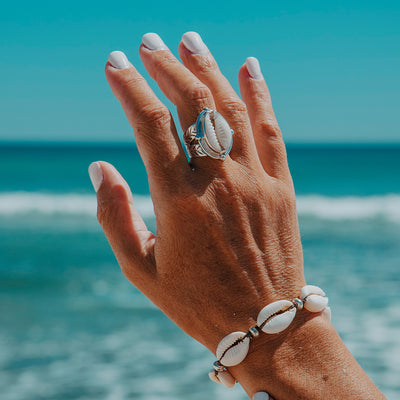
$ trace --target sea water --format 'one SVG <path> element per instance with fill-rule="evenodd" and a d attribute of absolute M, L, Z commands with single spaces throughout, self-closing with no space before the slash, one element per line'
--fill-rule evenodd
<path fill-rule="evenodd" d="M 145 171 L 136 148 L 128 146 L 9 146 L 0 146 L 0 400 L 100 400 L 218 399 L 245 400 L 246 396 L 239 386 L 230 391 L 209 381 L 207 373 L 215 356 L 184 334 L 131 285 L 124 278 L 96 219 L 96 198 L 87 174 L 90 161 L 105 160 L 113 163 L 128 181 L 134 194 L 135 204 L 151 230 L 155 230 L 155 220 Z M 296 190 L 305 262 L 305 271 L 308 282 L 323 287 L 330 299 L 333 324 L 360 364 L 390 400 L 400 400 L 400 147 L 288 146 L 288 155 Z"/>

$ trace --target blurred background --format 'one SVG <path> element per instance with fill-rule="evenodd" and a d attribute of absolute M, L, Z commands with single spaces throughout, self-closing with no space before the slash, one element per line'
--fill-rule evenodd
<path fill-rule="evenodd" d="M 96 1 L 37 2 L 21 1 L 0 4 L 0 398 L 4 400 L 31 400 L 224 399 L 243 400 L 247 397 L 238 386 L 231 392 L 208 381 L 207 372 L 214 356 L 184 334 L 124 279 L 96 219 L 96 199 L 86 171 L 91 161 L 104 160 L 114 163 L 132 187 L 136 205 L 152 231 L 156 227 L 145 171 L 135 147 L 132 131 L 107 85 L 103 70 L 109 52 L 122 49 L 175 115 L 175 110 L 146 74 L 137 53 L 143 33 L 157 32 L 176 55 L 181 35 L 190 29 L 199 32 L 237 91 L 237 72 L 248 56 L 257 56 L 271 91 L 274 107 L 287 144 L 290 167 L 295 183 L 308 282 L 323 287 L 330 298 L 334 325 L 356 358 L 389 400 L 400 400 L 400 188 L 399 81 L 400 59 L 400 6 L 397 1 L 273 2 L 252 2 L 223 1 L 211 3 L 175 2 Z"/>

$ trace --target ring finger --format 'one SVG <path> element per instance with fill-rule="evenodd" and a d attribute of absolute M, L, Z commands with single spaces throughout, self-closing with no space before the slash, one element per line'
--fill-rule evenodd
<path fill-rule="evenodd" d="M 170 101 L 176 105 L 181 126 L 184 132 L 193 124 L 195 123 L 199 114 L 204 108 L 215 109 L 215 105 L 213 97 L 209 88 L 197 78 L 183 65 L 175 58 L 165 45 L 159 36 L 153 33 L 149 33 L 143 36 L 142 43 L 140 47 L 140 55 L 144 65 L 151 77 L 156 81 L 160 88 Z M 221 167 L 227 162 L 229 158 L 223 163 L 219 160 L 215 160 L 208 157 L 203 157 L 199 158 L 194 158 L 192 162 L 196 168 L 212 168 Z"/>
<path fill-rule="evenodd" d="M 179 55 L 184 65 L 202 82 L 210 89 L 218 110 L 225 118 L 235 132 L 235 146 L 232 150 L 232 158 L 242 163 L 257 162 L 257 153 L 253 137 L 251 133 L 250 124 L 246 105 L 238 96 L 226 78 L 221 72 L 215 60 L 202 40 L 199 34 L 195 32 L 188 32 L 183 35 L 182 40 L 179 46 Z"/>

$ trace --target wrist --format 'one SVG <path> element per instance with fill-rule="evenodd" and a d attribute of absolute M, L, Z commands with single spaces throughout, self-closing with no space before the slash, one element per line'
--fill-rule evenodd
<path fill-rule="evenodd" d="M 273 336 L 263 335 L 253 342 L 249 353 L 243 363 L 229 369 L 251 398 L 255 392 L 265 391 L 269 393 L 277 400 L 296 399 L 325 400 L 341 398 L 352 399 L 380 399 L 384 398 L 365 374 L 346 348 L 332 325 L 320 315 L 312 315 L 300 312 L 294 323 L 285 331 Z"/>
<path fill-rule="evenodd" d="M 326 340 L 321 337 L 334 334 L 325 319 L 319 316 L 302 313 L 298 313 L 297 318 L 287 330 L 275 335 L 271 335 L 261 334 L 258 339 L 253 341 L 248 355 L 242 363 L 229 369 L 248 394 L 252 395 L 253 393 L 264 390 L 271 394 L 276 398 L 282 399 L 282 389 L 288 390 L 295 389 L 296 383 L 294 377 L 303 369 L 304 365 L 308 365 L 312 355 L 309 351 L 309 347 L 315 347 L 317 343 L 325 345 Z M 318 353 L 322 353 L 319 345 Z"/>
<path fill-rule="evenodd" d="M 217 361 L 214 365 L 214 370 L 209 373 L 210 379 L 218 383 L 221 383 L 228 387 L 232 387 L 236 381 L 226 368 L 236 366 L 240 364 L 244 361 L 248 354 L 251 341 L 259 337 L 260 333 L 265 333 L 276 339 L 282 336 L 276 334 L 281 333 L 286 330 L 292 323 L 298 311 L 305 309 L 315 315 L 322 312 L 326 319 L 330 321 L 330 309 L 328 306 L 328 299 L 322 289 L 316 286 L 310 285 L 305 285 L 301 290 L 300 297 L 292 300 L 278 300 L 263 307 L 258 314 L 256 324 L 251 326 L 247 332 L 239 331 L 234 331 L 227 335 L 220 341 L 216 350 Z M 300 319 L 297 321 L 305 321 Z"/>

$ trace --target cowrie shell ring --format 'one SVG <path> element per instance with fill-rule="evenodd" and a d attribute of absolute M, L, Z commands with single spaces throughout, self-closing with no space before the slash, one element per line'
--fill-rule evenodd
<path fill-rule="evenodd" d="M 233 131 L 222 115 L 216 111 L 205 108 L 199 115 L 196 122 L 187 129 L 184 135 L 184 142 L 190 158 L 208 156 L 215 159 L 225 159 L 232 147 L 233 139 Z"/>

